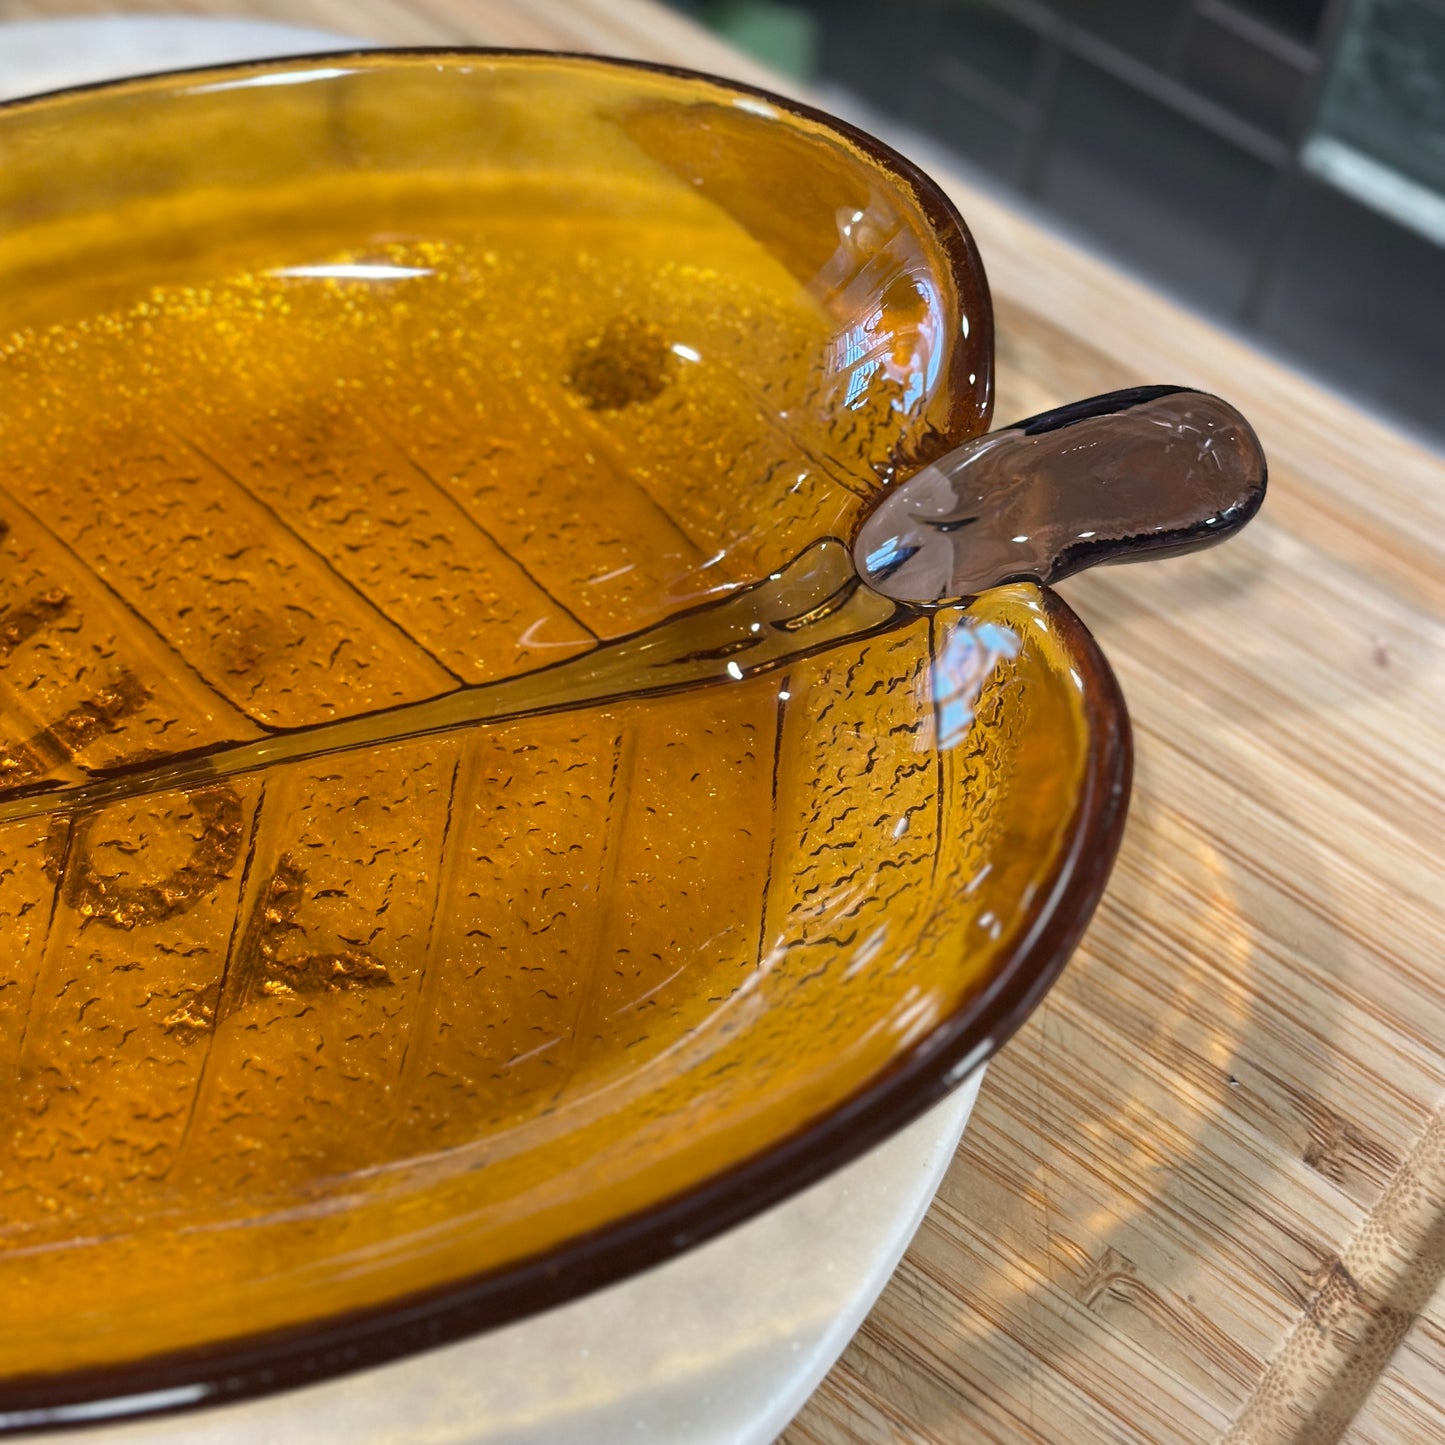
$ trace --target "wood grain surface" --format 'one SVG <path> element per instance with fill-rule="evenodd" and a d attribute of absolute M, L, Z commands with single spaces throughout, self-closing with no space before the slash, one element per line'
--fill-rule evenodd
<path fill-rule="evenodd" d="M 963 179 L 941 176 L 980 241 L 999 314 L 999 421 L 1127 383 L 1178 382 L 1214 390 L 1237 402 L 1255 422 L 1271 460 L 1272 492 L 1262 519 L 1231 547 L 1166 564 L 1092 573 L 1063 589 L 1106 647 L 1131 703 L 1139 750 L 1132 818 L 1108 898 L 1064 980 L 991 1068 L 962 1148 L 903 1266 L 839 1365 L 785 1435 L 787 1445 L 963 1441 L 1266 1445 L 1424 1445 L 1445 1439 L 1445 603 L 1445 469 L 1440 459 L 1349 404 L 1140 286 Z M 668 61 L 788 88 L 676 14 L 642 0 L 7 0 L 0 20 L 124 10 L 248 14 L 405 44 L 477 43 L 578 49 Z"/>

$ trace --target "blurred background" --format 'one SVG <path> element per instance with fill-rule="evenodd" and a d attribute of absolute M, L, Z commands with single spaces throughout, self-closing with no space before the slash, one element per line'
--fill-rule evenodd
<path fill-rule="evenodd" d="M 952 165 L 1031 204 L 1056 226 L 1440 447 L 1445 445 L 1445 0 L 669 0 L 674 5 L 776 67 L 819 87 L 829 108 L 855 119 L 924 162 Z"/>

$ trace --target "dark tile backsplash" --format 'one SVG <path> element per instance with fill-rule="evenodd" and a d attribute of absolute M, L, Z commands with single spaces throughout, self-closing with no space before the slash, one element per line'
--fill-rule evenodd
<path fill-rule="evenodd" d="M 1110 43 L 1145 60 L 1162 66 L 1167 63 L 1176 26 L 1185 7 L 1185 0 L 1057 0 L 1052 8 L 1063 18 L 1076 24 L 1087 33 Z"/>
<path fill-rule="evenodd" d="M 822 77 L 846 87 L 878 112 L 925 131 L 996 182 L 1017 188 L 1077 233 L 1192 304 L 1259 337 L 1331 383 L 1445 444 L 1445 186 L 1435 175 L 1445 156 L 1445 0 L 778 0 L 815 17 Z M 1321 128 L 1380 163 L 1349 197 L 1318 178 L 1316 133 Z M 1399 172 L 1416 185 L 1416 219 L 1389 204 L 1390 175 Z M 705 18 L 719 9 L 708 0 L 673 0 Z M 1440 207 L 1429 211 L 1431 185 Z"/>
<path fill-rule="evenodd" d="M 1022 97 L 1030 93 L 1044 44 L 1038 29 L 982 0 L 959 0 L 938 9 L 930 40 L 932 53 L 952 60 L 1007 93 Z"/>
<path fill-rule="evenodd" d="M 1349 26 L 1322 103 L 1329 133 L 1387 163 L 1393 169 L 1445 198 L 1445 0 L 1361 0 L 1360 8 L 1368 23 Z"/>
<path fill-rule="evenodd" d="M 908 119 L 944 141 L 959 154 L 1004 181 L 1015 182 L 1021 177 L 1025 155 L 1026 133 L 1009 113 L 1008 98 L 993 94 L 948 56 L 942 56 L 930 67 L 917 98 L 917 104 Z"/>
<path fill-rule="evenodd" d="M 1376 213 L 1325 184 L 1305 178 L 1285 229 L 1276 280 L 1260 321 L 1265 335 L 1298 356 L 1335 358 L 1339 374 L 1379 404 L 1445 430 L 1445 378 L 1441 365 L 1441 339 L 1445 334 L 1445 283 L 1442 279 L 1441 248 L 1403 227 L 1382 225 Z"/>
<path fill-rule="evenodd" d="M 1252 40 L 1208 17 L 1196 19 L 1180 71 L 1184 83 L 1242 118 L 1283 139 L 1293 138 L 1308 74 L 1297 65 L 1261 48 Z"/>
<path fill-rule="evenodd" d="M 1284 33 L 1308 43 L 1316 39 L 1327 8 L 1327 0 L 1232 0 L 1238 10 L 1249 13 L 1274 26 Z"/>
<path fill-rule="evenodd" d="M 933 20 L 934 6 L 929 0 L 894 0 L 882 5 L 873 0 L 827 0 L 826 5 L 809 5 L 820 17 L 820 62 L 824 75 L 845 85 L 881 109 L 901 116 L 907 111 L 926 38 L 925 29 Z"/>
<path fill-rule="evenodd" d="M 1141 271 L 1208 309 L 1234 313 L 1243 303 L 1251 281 L 1253 255 L 1262 234 L 1274 177 L 1269 167 L 1203 127 L 1083 61 L 1072 57 L 1065 59 L 1054 102 L 1054 137 L 1046 152 L 1036 190 L 1046 204 Z"/>

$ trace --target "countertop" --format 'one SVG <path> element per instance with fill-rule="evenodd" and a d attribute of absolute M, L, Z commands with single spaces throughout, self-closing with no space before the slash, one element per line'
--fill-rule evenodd
<path fill-rule="evenodd" d="M 1240 404 L 1257 427 L 1271 462 L 1271 495 L 1261 519 L 1230 547 L 1157 566 L 1095 572 L 1062 588 L 1109 653 L 1132 709 L 1138 752 L 1132 815 L 1108 896 L 1064 979 L 991 1067 L 962 1147 L 905 1262 L 847 1353 L 783 1438 L 790 1445 L 853 1442 L 1310 1445 L 1445 1441 L 1445 648 L 1445 464 L 1406 437 L 1117 272 L 963 178 L 942 176 L 980 244 L 997 302 L 999 422 L 1120 385 L 1174 381 L 1216 391 Z M 650 0 L 0 0 L 0 21 L 119 10 L 242 14 L 324 27 L 398 44 L 483 44 L 566 48 L 673 62 L 787 90 L 785 82 Z"/>

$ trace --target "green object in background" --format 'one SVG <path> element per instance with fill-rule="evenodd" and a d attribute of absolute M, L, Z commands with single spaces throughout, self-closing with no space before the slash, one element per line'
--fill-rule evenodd
<path fill-rule="evenodd" d="M 811 80 L 817 74 L 818 28 L 815 16 L 798 6 L 766 0 L 711 0 L 703 8 L 702 17 L 707 25 L 740 49 L 780 71 L 799 80 Z"/>

